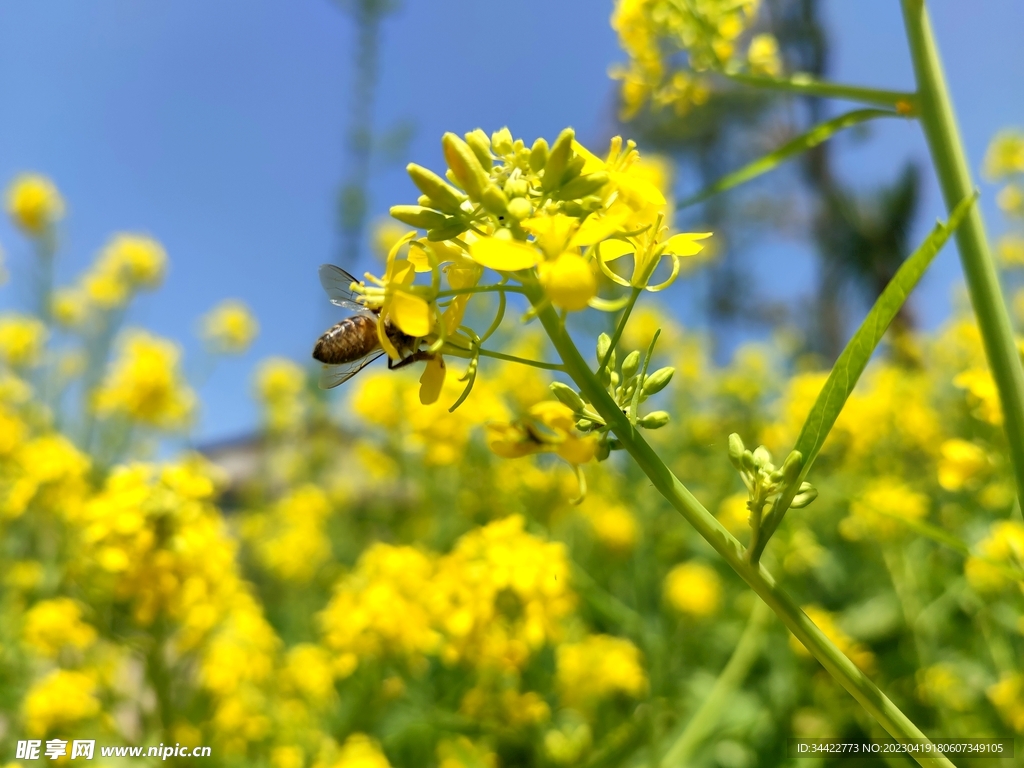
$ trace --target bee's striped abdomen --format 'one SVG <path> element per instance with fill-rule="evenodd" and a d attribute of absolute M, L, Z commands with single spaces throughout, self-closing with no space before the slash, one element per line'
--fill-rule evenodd
<path fill-rule="evenodd" d="M 316 342 L 313 352 L 313 358 L 325 364 L 338 365 L 352 362 L 369 354 L 379 347 L 376 325 L 376 318 L 368 315 L 355 315 L 336 324 L 322 335 Z"/>

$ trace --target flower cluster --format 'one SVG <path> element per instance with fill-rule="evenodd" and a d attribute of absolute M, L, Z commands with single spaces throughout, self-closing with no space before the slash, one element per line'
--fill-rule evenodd
<path fill-rule="evenodd" d="M 470 358 L 466 390 L 473 386 L 482 343 L 496 331 L 504 315 L 507 293 L 526 293 L 537 311 L 547 303 L 565 312 L 577 312 L 590 307 L 610 311 L 623 305 L 600 296 L 599 275 L 636 290 L 661 290 L 680 274 L 682 261 L 696 257 L 707 234 L 669 235 L 666 193 L 653 182 L 633 144 L 615 138 L 603 160 L 577 143 L 573 130 L 565 129 L 551 145 L 541 138 L 529 146 L 504 128 L 489 136 L 478 128 L 462 137 L 448 132 L 442 141 L 447 168 L 446 179 L 414 163 L 408 166 L 409 175 L 422 194 L 417 205 L 392 206 L 393 218 L 427 232 L 425 238 L 412 231 L 395 241 L 387 256 L 384 275 L 353 285 L 365 306 L 376 311 L 379 343 L 394 361 L 425 345 L 428 364 L 422 380 L 421 400 L 429 404 L 439 397 L 446 372 L 440 354 Z M 491 292 L 501 297 L 494 321 L 483 334 L 463 325 L 471 296 Z M 633 255 L 632 273 L 625 277 L 612 269 L 614 261 L 629 254 Z M 480 285 L 487 269 L 499 273 L 498 284 Z M 655 284 L 651 282 L 662 263 L 670 264 L 669 274 Z M 429 275 L 429 284 L 415 281 L 418 273 Z"/>
<path fill-rule="evenodd" d="M 771 34 L 750 34 L 755 25 L 759 4 L 758 0 L 702 0 L 682 3 L 669 0 L 617 0 L 611 21 L 622 48 L 629 58 L 628 64 L 612 68 L 612 76 L 621 81 L 622 117 L 629 120 L 649 101 L 656 107 L 672 105 L 677 112 L 683 113 L 706 102 L 712 93 L 707 76 L 710 72 L 747 70 L 755 74 L 777 76 L 782 68 L 778 43 Z"/>

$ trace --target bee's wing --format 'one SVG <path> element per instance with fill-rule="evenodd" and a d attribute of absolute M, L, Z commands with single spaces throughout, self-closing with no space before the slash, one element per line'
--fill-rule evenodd
<path fill-rule="evenodd" d="M 365 367 L 383 355 L 384 351 L 378 348 L 367 355 L 354 361 L 339 365 L 323 365 L 319 380 L 319 386 L 322 390 L 336 387 L 350 379 Z"/>
<path fill-rule="evenodd" d="M 332 304 L 358 312 L 365 313 L 369 311 L 366 306 L 359 301 L 359 297 L 351 288 L 352 284 L 358 282 L 351 274 L 336 266 L 329 264 L 322 264 L 319 269 L 320 282 L 327 293 Z"/>

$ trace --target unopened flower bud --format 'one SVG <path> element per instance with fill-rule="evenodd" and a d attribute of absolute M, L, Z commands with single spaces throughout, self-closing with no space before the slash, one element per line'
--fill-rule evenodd
<path fill-rule="evenodd" d="M 486 133 L 478 128 L 464 135 L 466 142 L 470 147 L 485 171 L 489 170 L 493 164 L 493 157 L 491 153 L 491 145 L 490 140 Z"/>
<path fill-rule="evenodd" d="M 809 483 L 805 482 L 801 484 L 799 493 L 794 498 L 790 506 L 793 508 L 799 509 L 807 506 L 817 498 L 819 492 Z"/>
<path fill-rule="evenodd" d="M 430 204 L 420 203 L 428 207 L 433 207 L 449 213 L 458 213 L 464 196 L 448 184 L 439 176 L 428 169 L 411 162 L 406 169 L 410 177 L 419 190 L 430 200 Z"/>
<path fill-rule="evenodd" d="M 596 348 L 599 363 L 604 360 L 608 353 L 611 345 L 611 337 L 606 333 L 602 333 L 598 336 Z"/>
<path fill-rule="evenodd" d="M 449 217 L 443 226 L 433 229 L 428 230 L 427 237 L 428 241 L 436 242 L 453 239 L 459 236 L 469 228 L 468 222 L 464 219 L 457 217 Z"/>
<path fill-rule="evenodd" d="M 594 173 L 576 177 L 562 186 L 558 193 L 559 199 L 568 200 L 584 198 L 598 191 L 608 183 L 608 174 L 602 170 Z"/>
<path fill-rule="evenodd" d="M 507 127 L 504 127 L 499 130 L 492 133 L 491 140 L 491 146 L 494 152 L 501 156 L 507 155 L 513 152 L 514 147 L 512 135 Z"/>
<path fill-rule="evenodd" d="M 496 215 L 502 215 L 507 211 L 508 200 L 502 191 L 495 184 L 489 184 L 483 191 L 481 197 L 481 201 L 485 209 Z"/>
<path fill-rule="evenodd" d="M 622 363 L 621 369 L 624 379 L 628 379 L 635 375 L 638 369 L 640 355 L 639 351 L 633 351 L 626 356 Z"/>
<path fill-rule="evenodd" d="M 509 178 L 504 185 L 504 191 L 507 197 L 511 198 L 520 197 L 525 197 L 528 193 L 529 189 L 529 185 L 526 179 L 520 178 Z"/>
<path fill-rule="evenodd" d="M 551 149 L 544 167 L 544 175 L 542 181 L 542 188 L 545 192 L 549 192 L 557 188 L 560 184 L 572 153 L 572 142 L 574 138 L 574 131 L 570 128 L 566 128 L 559 135 Z"/>
<path fill-rule="evenodd" d="M 575 154 L 567 163 L 561 179 L 561 184 L 567 184 L 577 179 L 586 163 L 585 159 L 581 156 Z"/>
<path fill-rule="evenodd" d="M 525 197 L 516 197 L 509 201 L 507 209 L 508 214 L 515 220 L 520 221 L 530 217 L 533 211 L 531 203 Z"/>
<path fill-rule="evenodd" d="M 637 424 L 642 427 L 648 429 L 658 429 L 668 424 L 670 417 L 669 413 L 665 411 L 654 411 L 637 420 Z"/>
<path fill-rule="evenodd" d="M 742 459 L 745 449 L 742 439 L 737 433 L 731 433 L 728 439 L 728 453 L 730 461 L 738 470 L 742 468 Z"/>
<path fill-rule="evenodd" d="M 489 177 L 481 165 L 479 160 L 469 145 L 454 133 L 446 132 L 442 139 L 442 143 L 445 159 L 455 180 L 466 192 L 471 199 L 478 201 L 483 190 L 489 182 Z"/>
<path fill-rule="evenodd" d="M 403 205 L 398 205 L 390 207 L 390 215 L 399 221 L 414 227 L 425 229 L 432 229 L 444 226 L 448 222 L 448 217 L 441 213 L 421 206 Z"/>
<path fill-rule="evenodd" d="M 645 398 L 653 395 L 661 391 L 670 383 L 675 371 L 674 367 L 664 367 L 647 376 L 643 385 L 642 393 Z"/>
<path fill-rule="evenodd" d="M 563 383 L 555 381 L 548 386 L 557 399 L 570 408 L 576 413 L 582 412 L 586 405 L 582 398 L 574 389 Z"/>
<path fill-rule="evenodd" d="M 800 452 L 793 450 L 787 457 L 781 469 L 782 474 L 784 479 L 787 484 L 792 483 L 799 477 L 803 463 L 803 457 Z"/>
<path fill-rule="evenodd" d="M 531 149 L 530 154 L 529 163 L 530 167 L 535 173 L 539 173 L 544 168 L 548 158 L 549 152 L 549 148 L 546 140 L 542 138 L 538 138 L 534 143 Z"/>
<path fill-rule="evenodd" d="M 753 458 L 755 466 L 760 469 L 771 471 L 769 468 L 774 469 L 771 465 L 771 456 L 766 447 L 762 445 L 757 447 L 753 453 Z"/>

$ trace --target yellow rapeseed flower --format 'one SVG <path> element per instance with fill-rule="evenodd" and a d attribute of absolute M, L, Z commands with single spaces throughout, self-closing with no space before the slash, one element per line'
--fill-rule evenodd
<path fill-rule="evenodd" d="M 97 684 L 91 675 L 82 672 L 60 669 L 56 669 L 33 683 L 25 695 L 22 706 L 27 734 L 38 737 L 53 733 L 58 735 L 79 722 L 100 715 L 101 708 L 97 694 Z"/>
<path fill-rule="evenodd" d="M 94 407 L 100 415 L 121 415 L 145 425 L 168 429 L 176 429 L 185 426 L 192 416 L 195 404 L 195 395 L 183 378 L 179 369 L 180 351 L 176 344 L 141 331 L 133 331 L 126 334 L 121 343 L 119 353 L 106 377 L 94 393 Z"/>
<path fill-rule="evenodd" d="M 709 616 L 718 610 L 722 597 L 722 588 L 720 578 L 715 570 L 708 566 L 698 562 L 688 562 L 676 566 L 667 574 L 664 584 L 664 592 L 667 602 L 675 609 L 685 614 L 698 617 Z"/>
<path fill-rule="evenodd" d="M 641 696 L 647 690 L 647 677 L 643 667 L 640 652 L 630 640 L 604 635 L 590 635 L 580 642 L 561 644 L 556 651 L 556 682 L 562 701 L 568 705 L 584 709 L 592 708 L 603 699 L 618 694 L 634 698 Z"/>
<path fill-rule="evenodd" d="M 639 527 L 635 517 L 624 505 L 612 502 L 600 495 L 592 494 L 585 499 L 579 509 L 592 528 L 596 537 L 605 547 L 614 552 L 622 553 L 632 550 L 636 543 L 639 532 Z"/>
<path fill-rule="evenodd" d="M 203 317 L 201 331 L 203 338 L 217 351 L 230 354 L 238 354 L 244 352 L 251 344 L 259 332 L 259 324 L 249 307 L 239 300 L 230 299 L 221 302 Z"/>
<path fill-rule="evenodd" d="M 992 524 L 988 535 L 977 544 L 976 549 L 978 556 L 971 556 L 966 560 L 964 570 L 968 583 L 976 590 L 983 593 L 996 593 L 1011 583 L 1010 575 L 998 564 L 1019 569 L 1024 565 L 1024 525 L 1014 520 L 1004 520 Z"/>
<path fill-rule="evenodd" d="M 940 448 L 941 456 L 938 467 L 938 481 L 943 488 L 950 491 L 958 491 L 970 485 L 988 468 L 990 463 L 986 452 L 976 444 L 960 439 L 952 439 L 944 441 Z"/>
<path fill-rule="evenodd" d="M 543 401 L 531 407 L 527 418 L 511 423 L 487 423 L 487 440 L 489 448 L 501 458 L 516 458 L 543 452 L 555 453 L 569 463 L 576 465 L 587 462 L 595 456 L 598 441 L 592 436 L 577 436 L 575 430 L 575 420 L 572 410 L 560 402 Z"/>
<path fill-rule="evenodd" d="M 167 256 L 163 246 L 157 241 L 149 236 L 130 233 L 119 233 L 112 237 L 103 250 L 98 261 L 99 271 L 119 274 L 132 289 L 145 288 L 150 289 L 159 286 L 166 270 Z"/>
<path fill-rule="evenodd" d="M 18 314 L 7 314 L 0 317 L 0 360 L 12 367 L 19 368 L 32 367 L 40 362 L 48 335 L 45 325 L 37 318 L 31 316 Z"/>
<path fill-rule="evenodd" d="M 366 735 L 361 733 L 356 733 L 349 736 L 342 747 L 335 761 L 331 764 L 331 768 L 390 768 L 390 764 L 377 742 Z"/>
<path fill-rule="evenodd" d="M 55 658 L 64 647 L 72 647 L 78 650 L 83 650 L 91 646 L 96 639 L 96 630 L 82 620 L 82 610 L 80 604 L 68 598 L 55 598 L 37 603 L 26 612 L 22 634 L 22 639 L 34 652 L 46 657 Z"/>
<path fill-rule="evenodd" d="M 899 520 L 922 521 L 928 516 L 930 501 L 925 494 L 914 491 L 899 479 L 894 477 L 881 477 L 869 482 L 864 489 L 851 503 L 849 516 L 840 521 L 839 530 L 844 537 L 851 540 L 868 539 L 872 540 L 896 538 L 907 533 L 907 527 L 901 524 Z"/>
<path fill-rule="evenodd" d="M 255 384 L 256 396 L 263 409 L 268 428 L 276 433 L 298 425 L 305 411 L 304 393 L 306 386 L 306 375 L 302 368 L 291 360 L 279 357 L 272 357 L 261 362 L 255 376 Z"/>
<path fill-rule="evenodd" d="M 1024 174 L 1024 132 L 1019 129 L 1007 129 L 999 131 L 991 141 L 987 150 L 984 161 L 984 174 L 991 180 L 995 181 L 1016 174 Z"/>
<path fill-rule="evenodd" d="M 41 174 L 20 174 L 7 189 L 7 210 L 15 224 L 28 234 L 35 237 L 43 234 L 64 216 L 64 202 L 58 190 L 50 179 Z"/>
<path fill-rule="evenodd" d="M 782 64 L 779 53 L 778 41 L 772 34 L 758 34 L 752 38 L 748 50 L 747 57 L 750 64 L 751 71 L 756 74 L 761 74 L 776 77 L 782 72 Z"/>

